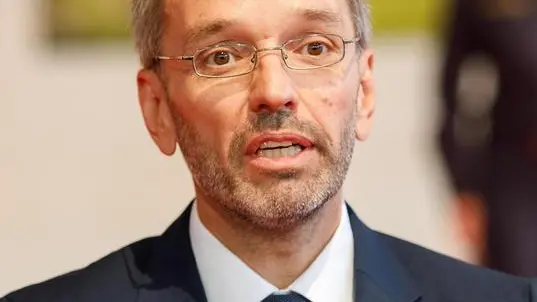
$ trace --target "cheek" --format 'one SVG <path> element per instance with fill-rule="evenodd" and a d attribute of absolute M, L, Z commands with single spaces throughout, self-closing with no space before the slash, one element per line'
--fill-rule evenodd
<path fill-rule="evenodd" d="M 198 97 L 196 101 L 203 107 L 204 113 L 204 123 L 206 123 L 211 135 L 216 150 L 224 161 L 227 159 L 230 151 L 230 144 L 235 133 L 243 129 L 243 124 L 246 119 L 246 113 L 245 106 L 247 106 L 246 102 L 242 101 L 244 97 L 241 93 L 237 93 L 230 95 L 222 95 L 222 93 L 218 93 L 214 95 L 211 93 L 210 95 L 206 94 Z"/>
<path fill-rule="evenodd" d="M 323 94 L 321 99 L 322 105 L 326 113 L 334 114 L 337 115 L 337 114 L 348 110 L 352 105 L 353 99 L 349 94 L 336 91 L 337 92 Z"/>
<path fill-rule="evenodd" d="M 234 132 L 240 127 L 240 122 L 244 120 L 242 106 L 243 102 L 239 101 L 245 97 L 240 94 L 223 94 L 221 89 L 205 88 L 198 84 L 192 84 L 181 87 L 181 93 L 177 93 L 173 99 L 174 99 L 178 112 L 190 126 L 194 128 L 197 133 L 199 141 L 209 147 L 224 163 L 229 153 L 229 146 Z"/>
<path fill-rule="evenodd" d="M 359 81 L 356 72 L 352 73 L 346 73 L 342 72 L 338 77 L 334 76 L 333 79 L 315 88 L 315 94 L 317 94 L 317 98 L 321 97 L 322 106 L 327 110 L 338 112 L 348 110 L 348 108 L 352 106 L 357 94 Z"/>
<path fill-rule="evenodd" d="M 344 123 L 348 122 L 351 115 L 355 110 L 356 104 L 357 89 L 355 89 L 349 85 L 334 85 L 316 91 L 320 106 L 316 107 L 313 111 L 314 118 L 324 127 L 326 131 L 332 135 L 339 135 L 342 128 L 346 126 Z"/>

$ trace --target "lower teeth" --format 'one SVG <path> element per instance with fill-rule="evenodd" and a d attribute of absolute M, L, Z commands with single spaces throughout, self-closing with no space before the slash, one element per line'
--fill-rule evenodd
<path fill-rule="evenodd" d="M 283 148 L 271 149 L 262 149 L 258 151 L 258 155 L 261 157 L 272 158 L 287 157 L 291 157 L 295 156 L 301 152 L 301 147 L 296 145 L 291 146 Z"/>

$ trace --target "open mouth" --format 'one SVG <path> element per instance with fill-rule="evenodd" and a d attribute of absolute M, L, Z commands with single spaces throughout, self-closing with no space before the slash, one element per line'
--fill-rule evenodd
<path fill-rule="evenodd" d="M 261 159 L 289 159 L 297 157 L 304 151 L 313 147 L 313 144 L 311 140 L 305 137 L 295 133 L 263 133 L 263 134 L 252 139 L 246 147 L 246 154 Z"/>
<path fill-rule="evenodd" d="M 293 142 L 289 141 L 278 142 L 272 141 L 263 142 L 259 149 L 257 150 L 256 154 L 258 157 L 271 158 L 271 159 L 276 158 L 293 157 L 298 155 L 302 151 L 306 148 L 306 147 L 298 143 Z"/>
<path fill-rule="evenodd" d="M 315 147 L 311 139 L 296 133 L 285 133 L 265 132 L 251 139 L 245 149 L 245 154 L 249 165 L 256 168 L 256 171 L 286 171 L 290 169 L 301 169 L 313 163 L 316 159 L 316 152 L 312 152 Z"/>

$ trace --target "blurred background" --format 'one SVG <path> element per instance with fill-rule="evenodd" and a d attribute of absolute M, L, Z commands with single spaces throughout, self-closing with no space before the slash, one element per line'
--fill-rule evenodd
<path fill-rule="evenodd" d="M 10 291 L 86 265 L 108 253 L 143 237 L 160 234 L 177 216 L 194 196 L 190 176 L 181 156 L 167 158 L 161 155 L 146 132 L 137 101 L 135 75 L 139 65 L 129 33 L 129 0 L 2 0 L 0 6 L 0 175 L 0 296 Z M 447 88 L 443 89 L 446 56 L 454 5 L 453 0 L 371 0 L 375 30 L 374 47 L 376 54 L 375 74 L 378 94 L 374 133 L 367 142 L 358 144 L 345 189 L 347 199 L 364 221 L 373 228 L 468 262 L 485 264 L 484 249 L 485 227 L 483 194 L 474 190 L 466 192 L 457 183 L 452 161 L 448 160 L 458 140 L 440 139 L 450 120 Z M 469 71 L 456 90 L 482 87 L 478 92 L 468 92 L 472 99 L 493 99 L 495 71 L 481 59 L 469 65 Z M 483 116 L 482 101 L 470 109 L 478 108 Z M 475 142 L 479 140 L 474 134 L 468 141 Z M 477 129 L 475 123 L 468 129 Z"/>

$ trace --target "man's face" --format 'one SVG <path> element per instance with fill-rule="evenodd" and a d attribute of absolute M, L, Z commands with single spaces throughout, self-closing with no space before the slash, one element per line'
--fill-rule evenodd
<path fill-rule="evenodd" d="M 206 78 L 196 75 L 191 61 L 161 61 L 160 87 L 156 84 L 144 85 L 144 81 L 139 79 L 142 106 L 146 120 L 156 142 L 165 153 L 172 154 L 177 141 L 193 176 L 197 194 L 222 209 L 259 227 L 273 229 L 297 223 L 309 217 L 327 201 L 339 192 L 349 166 L 354 145 L 356 128 L 360 123 L 358 104 L 365 93 L 361 91 L 360 70 L 366 73 L 369 67 L 359 69 L 359 58 L 354 44 L 345 45 L 346 56 L 342 61 L 332 66 L 313 70 L 291 70 L 286 67 L 278 50 L 259 53 L 256 69 L 250 74 L 228 78 Z M 168 56 L 191 55 L 198 49 L 224 42 L 248 43 L 259 49 L 279 46 L 286 41 L 314 33 L 339 35 L 349 41 L 355 36 L 348 4 L 342 0 L 169 0 L 166 5 L 166 18 L 162 54 Z M 158 109 L 148 110 L 143 90 L 146 85 L 151 87 L 151 97 L 159 98 Z M 213 63 L 228 64 L 230 57 L 212 57 Z M 165 130 L 151 129 L 151 119 L 159 121 L 152 123 Z"/>

